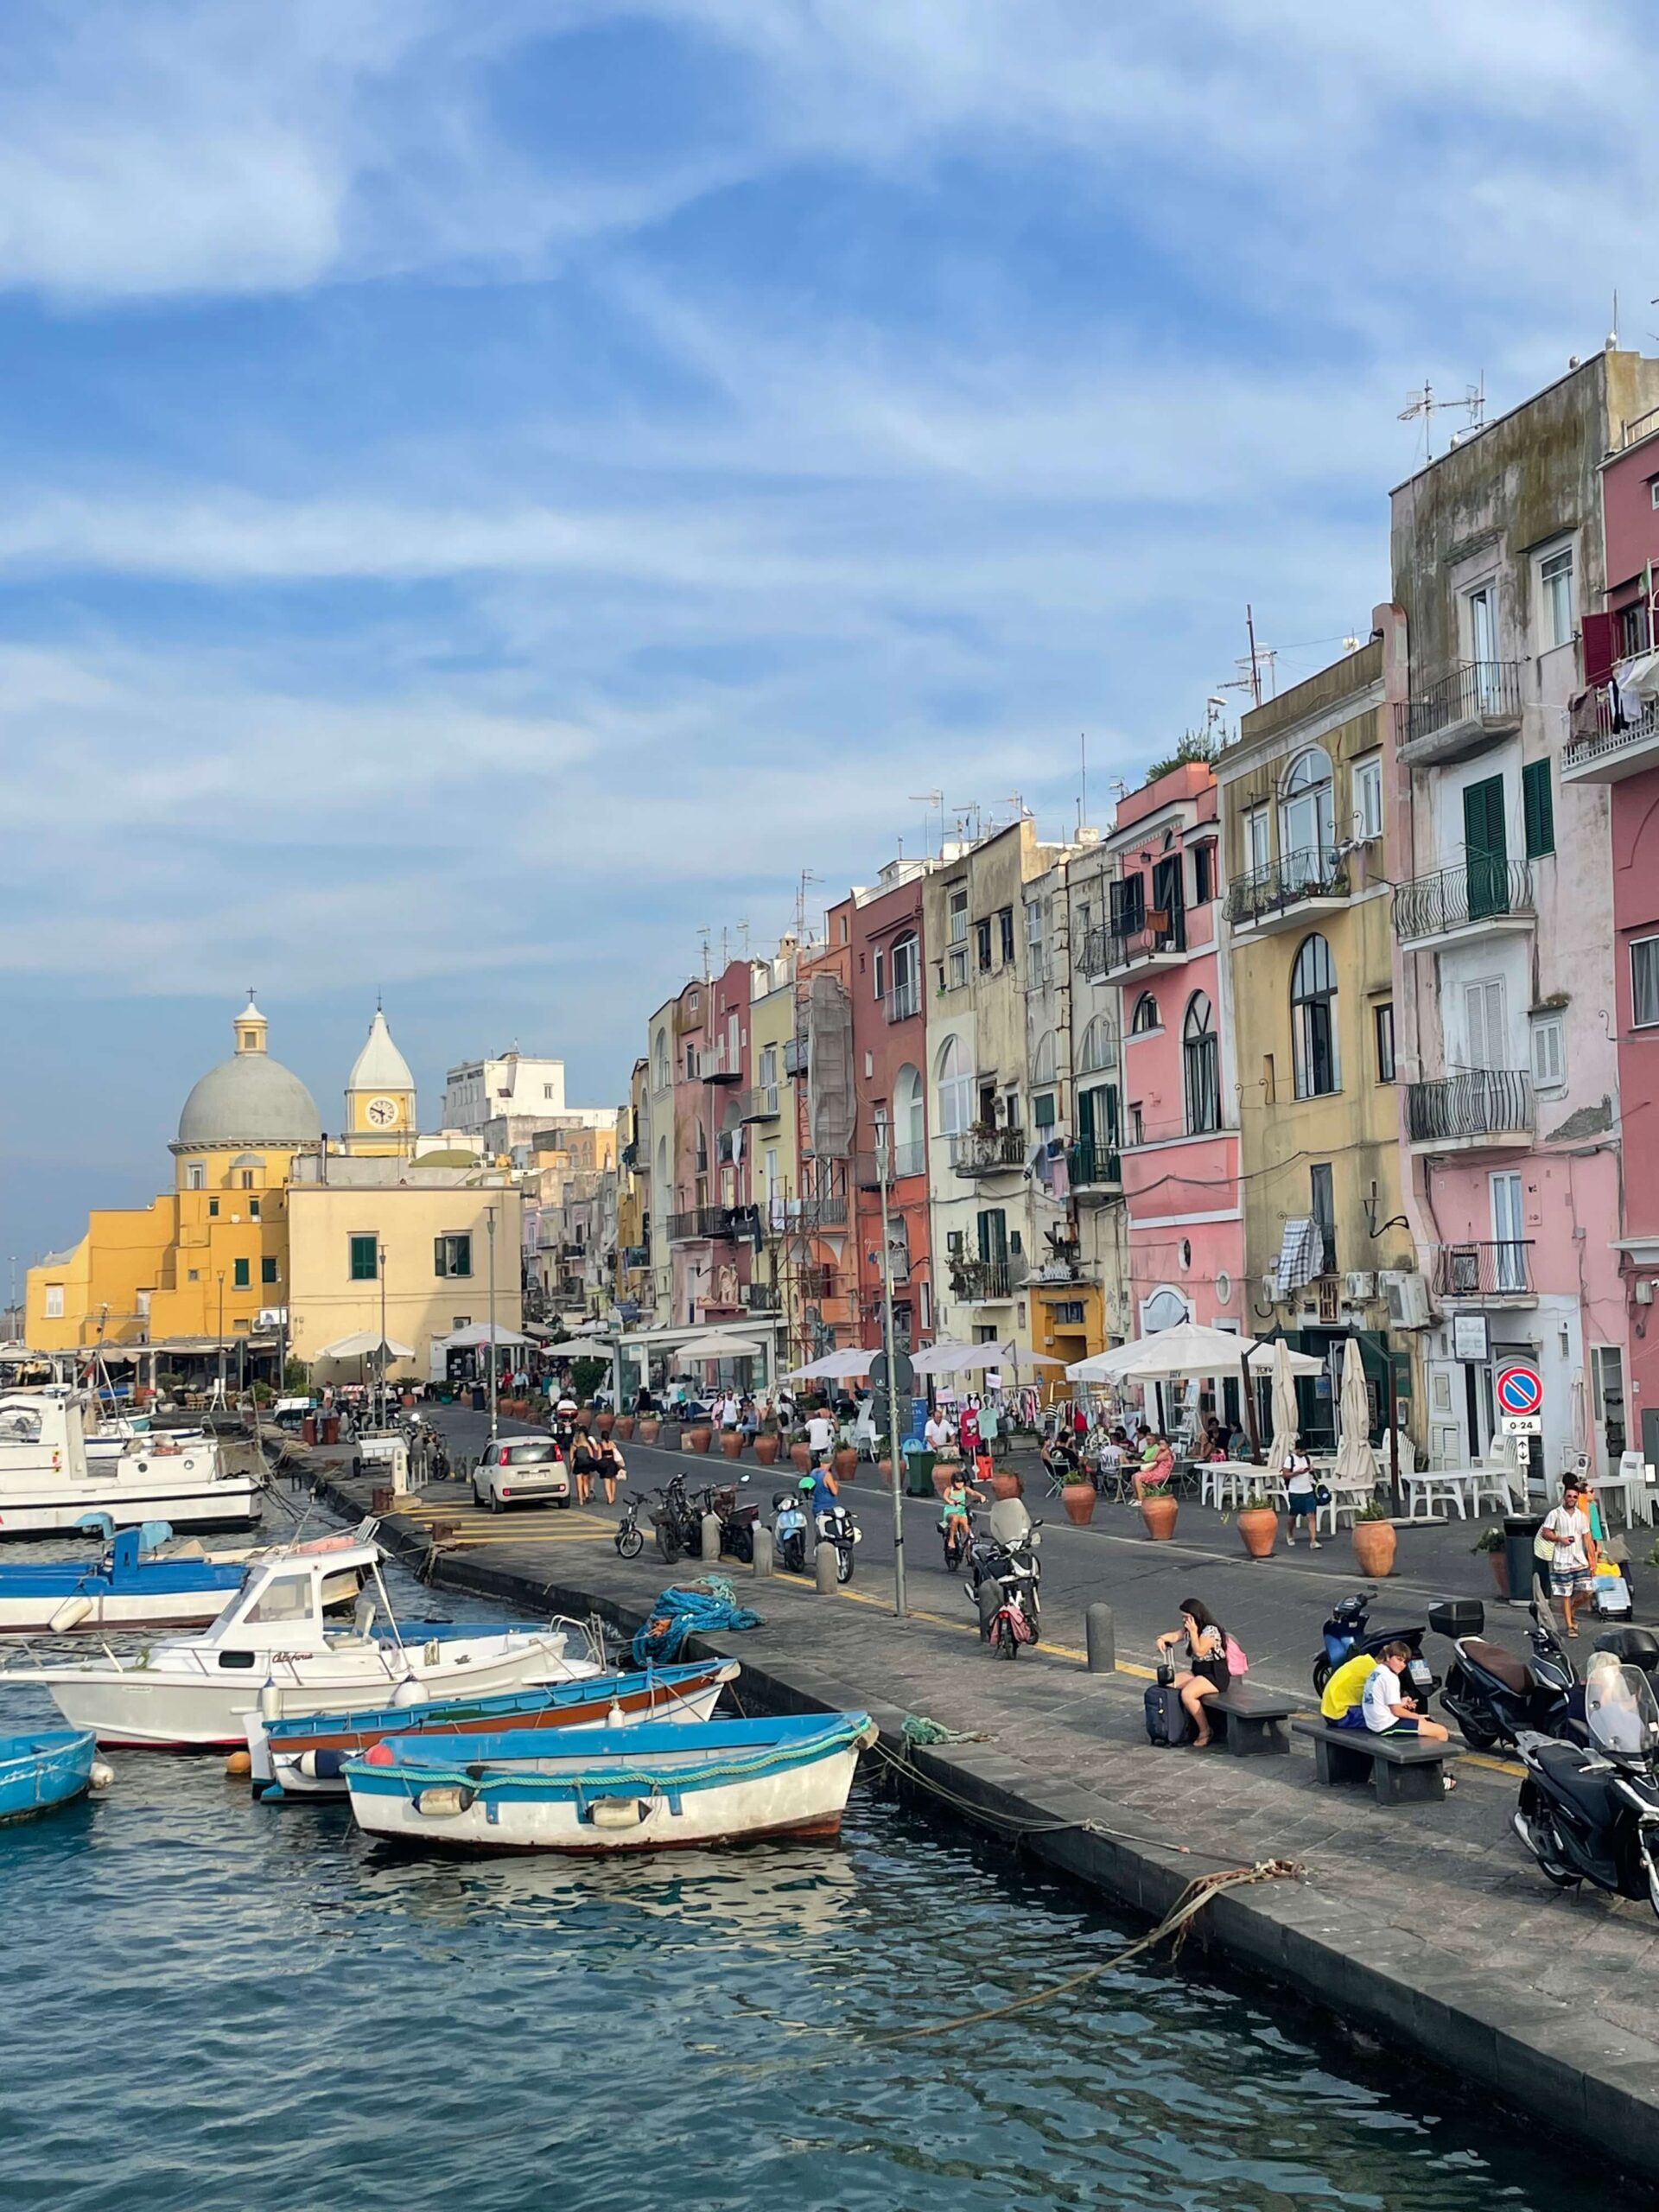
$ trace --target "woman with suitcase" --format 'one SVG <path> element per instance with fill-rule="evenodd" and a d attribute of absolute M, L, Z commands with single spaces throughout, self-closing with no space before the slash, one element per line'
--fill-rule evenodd
<path fill-rule="evenodd" d="M 1162 1634 L 1157 1640 L 1160 1653 L 1166 1653 L 1176 1644 L 1184 1644 L 1185 1664 L 1174 1674 L 1173 1686 L 1194 1731 L 1193 1747 L 1205 1748 L 1212 1740 L 1204 1700 L 1226 1689 L 1231 1678 L 1226 1633 L 1201 1599 L 1189 1599 L 1181 1604 L 1182 1628 Z"/>

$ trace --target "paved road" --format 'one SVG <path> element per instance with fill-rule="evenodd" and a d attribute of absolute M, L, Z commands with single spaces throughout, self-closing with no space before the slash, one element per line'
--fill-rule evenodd
<path fill-rule="evenodd" d="M 1262 1563 L 1246 1560 L 1235 1529 L 1194 1503 L 1184 1503 L 1176 1541 L 1154 1544 L 1146 1536 L 1135 1509 L 1101 1504 L 1090 1528 L 1072 1528 L 1057 1501 L 1041 1501 L 1033 1481 L 1027 1503 L 1044 1522 L 1042 1551 L 1046 1642 L 1082 1656 L 1084 1606 L 1103 1599 L 1116 1609 L 1119 1660 L 1150 1665 L 1157 1634 L 1177 1624 L 1182 1598 L 1202 1597 L 1243 1645 L 1258 1681 L 1306 1694 L 1325 1613 L 1337 1599 L 1363 1586 L 1345 1533 L 1310 1554 L 1303 1547 Z M 1521 1645 L 1523 1615 L 1496 1602 L 1487 1563 L 1471 1552 L 1476 1524 L 1456 1522 L 1401 1532 L 1399 1568 L 1374 1617 L 1422 1621 L 1426 1608 L 1439 1595 L 1478 1595 L 1490 1600 L 1488 1625 L 1500 1638 Z M 903 1523 L 911 1609 L 970 1629 L 976 1618 L 958 1578 L 944 1571 L 934 1500 L 905 1499 Z M 893 1553 L 891 1498 L 865 1466 L 848 1494 L 862 1531 L 855 1586 L 867 1600 L 891 1595 Z M 680 1471 L 695 1484 L 729 1478 L 725 1461 L 631 1443 L 623 1447 L 632 1481 L 648 1492 Z M 587 1541 L 603 1536 L 614 1517 L 601 1501 L 589 1514 L 538 1513 L 550 1541 Z M 487 1437 L 486 1417 L 458 1408 L 433 1409 L 456 1451 L 474 1453 Z M 772 1491 L 790 1478 L 744 1459 L 736 1470 L 769 1514 Z M 529 1513 L 500 1522 L 500 1534 L 532 1518 Z M 503 1421 L 503 1430 L 522 1430 L 525 1424 Z"/>

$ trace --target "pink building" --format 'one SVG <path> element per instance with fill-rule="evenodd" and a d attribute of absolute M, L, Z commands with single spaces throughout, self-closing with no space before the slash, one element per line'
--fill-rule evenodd
<path fill-rule="evenodd" d="M 747 960 L 733 961 L 716 976 L 688 983 L 677 1003 L 675 1022 L 673 1192 L 667 1227 L 672 1270 L 671 1319 L 683 1325 L 733 1317 L 743 1309 L 754 1245 L 743 1130 L 739 1117 L 739 1096 L 749 1081 L 747 1032 L 751 970 Z"/>
<path fill-rule="evenodd" d="M 1217 791 L 1210 766 L 1192 761 L 1175 767 L 1119 803 L 1115 830 L 1104 842 L 1111 861 L 1107 922 L 1088 931 L 1082 963 L 1085 974 L 1119 990 L 1122 1124 L 1119 1132 L 1096 1132 L 1122 1144 L 1122 1178 L 1128 1217 L 1128 1333 L 1144 1336 L 1186 1319 L 1236 1332 L 1243 1325 L 1243 1225 L 1239 1191 L 1236 1090 L 1217 935 L 1220 866 Z M 1235 1410 L 1236 1385 L 1233 1384 L 1223 1410 Z"/>

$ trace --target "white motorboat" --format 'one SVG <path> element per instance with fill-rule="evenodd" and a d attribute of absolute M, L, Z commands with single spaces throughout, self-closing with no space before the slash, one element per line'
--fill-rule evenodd
<path fill-rule="evenodd" d="M 166 1434 L 128 1438 L 118 1452 L 94 1460 L 88 1454 L 82 1408 L 78 1400 L 56 1392 L 12 1392 L 0 1397 L 0 1536 L 71 1534 L 91 1515 L 105 1514 L 118 1529 L 163 1519 L 180 1529 L 242 1525 L 257 1517 L 259 1483 L 255 1474 L 233 1474 L 226 1468 L 218 1444 L 213 1439 L 178 1441 Z"/>
<path fill-rule="evenodd" d="M 251 1713 L 268 1719 L 394 1706 L 401 1696 L 415 1701 L 480 1696 L 541 1683 L 580 1679 L 602 1671 L 589 1656 L 571 1654 L 562 1627 L 436 1635 L 420 1643 L 372 1634 L 377 1606 L 392 1621 L 375 1545 L 360 1544 L 321 1553 L 282 1553 L 251 1567 L 241 1588 L 207 1632 L 148 1645 L 137 1656 L 39 1666 L 21 1677 L 43 1685 L 63 1715 L 109 1745 L 184 1751 L 245 1749 Z M 365 1585 L 351 1628 L 330 1628 L 325 1613 L 325 1589 L 331 1578 L 354 1569 Z"/>

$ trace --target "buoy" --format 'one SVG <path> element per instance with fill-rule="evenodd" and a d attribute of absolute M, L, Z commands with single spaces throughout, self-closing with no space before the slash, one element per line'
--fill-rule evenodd
<path fill-rule="evenodd" d="M 101 1792 L 111 1787 L 114 1780 L 114 1770 L 108 1764 L 96 1759 L 90 1769 L 90 1786 L 93 1790 Z"/>
<path fill-rule="evenodd" d="M 381 1741 L 372 1745 L 364 1755 L 365 1763 L 376 1766 L 390 1766 L 395 1764 L 395 1755 L 387 1743 Z"/>
<path fill-rule="evenodd" d="M 239 1778 L 246 1777 L 251 1773 L 252 1763 L 250 1752 L 245 1750 L 233 1751 L 226 1757 L 225 1771 L 228 1777 Z"/>

